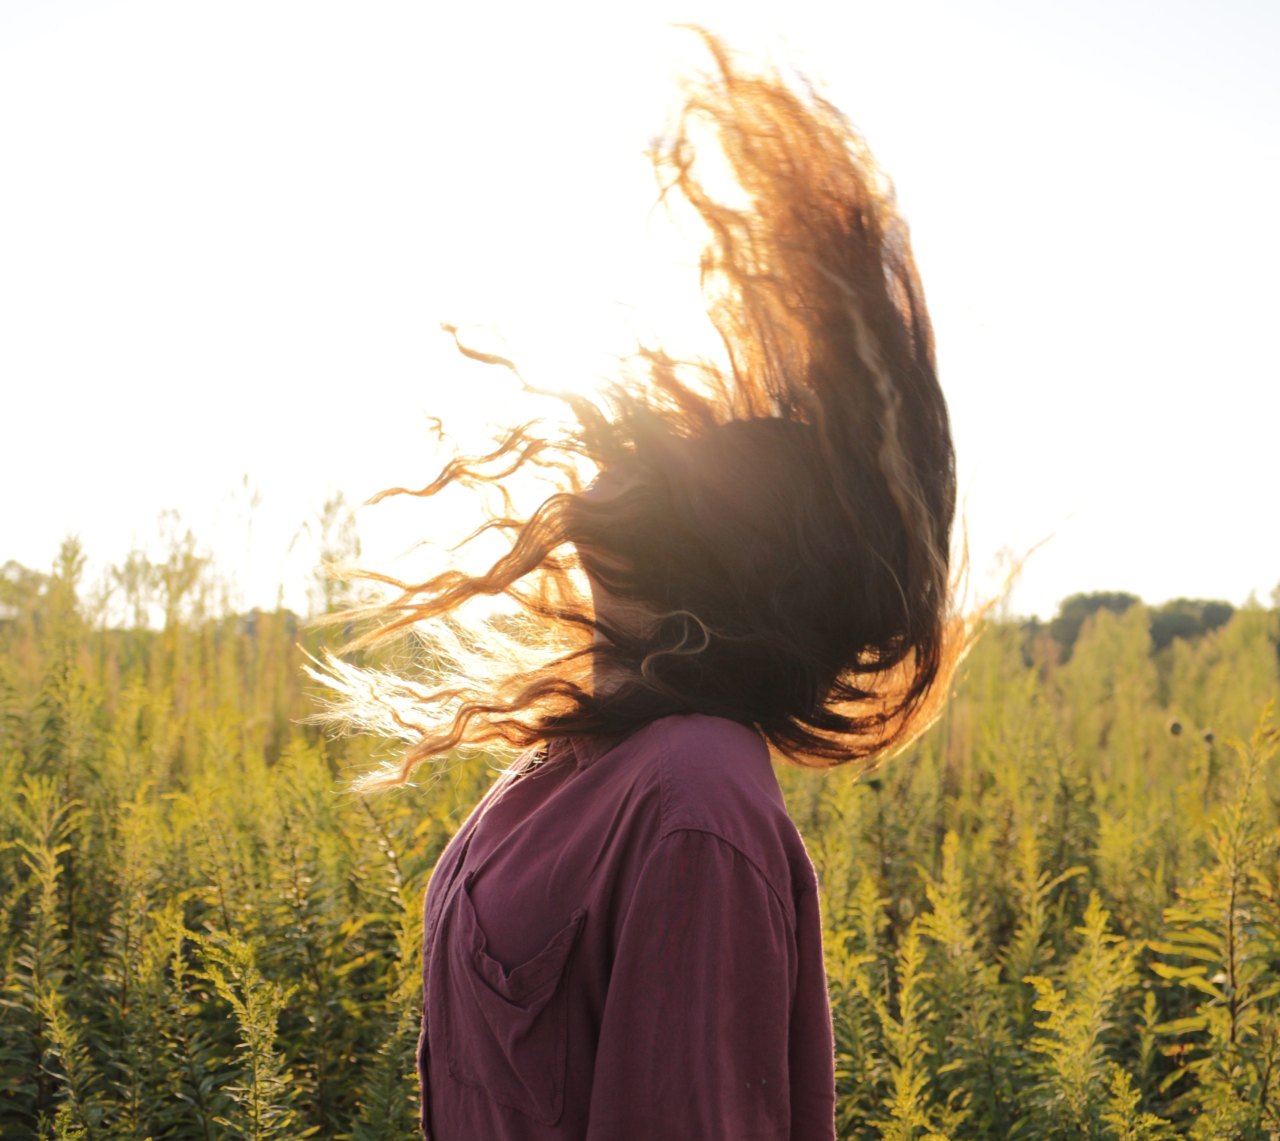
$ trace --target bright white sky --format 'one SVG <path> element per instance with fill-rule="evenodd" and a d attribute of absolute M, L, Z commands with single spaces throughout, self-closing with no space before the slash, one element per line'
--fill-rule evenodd
<path fill-rule="evenodd" d="M 514 385 L 500 372 L 460 361 L 437 328 L 442 319 L 499 331 L 536 380 L 590 385 L 636 332 L 661 334 L 674 348 L 699 346 L 694 254 L 658 213 L 644 150 L 674 106 L 674 76 L 700 60 L 694 39 L 669 25 L 700 21 L 750 52 L 799 65 L 852 116 L 895 179 L 924 277 L 954 422 L 977 586 L 988 584 L 1003 547 L 1022 551 L 1052 532 L 1009 599 L 1014 612 L 1049 614 L 1073 590 L 1129 589 L 1154 602 L 1176 595 L 1264 599 L 1280 579 L 1280 485 L 1275 460 L 1280 401 L 1274 338 L 1280 303 L 1280 8 L 1271 0 L 1078 0 L 1074 3 L 789 0 L 755 8 L 727 2 L 565 6 L 260 0 L 0 0 L 0 558 L 47 568 L 63 535 L 77 531 L 99 567 L 154 537 L 160 511 L 176 508 L 250 603 L 272 604 L 281 578 L 298 606 L 313 548 L 290 540 L 336 490 L 355 502 L 389 484 L 424 483 L 436 470 L 425 416 L 441 415 L 464 440 L 515 409 Z M 419 537 L 422 516 L 382 506 L 360 516 L 368 556 L 386 558 Z"/>

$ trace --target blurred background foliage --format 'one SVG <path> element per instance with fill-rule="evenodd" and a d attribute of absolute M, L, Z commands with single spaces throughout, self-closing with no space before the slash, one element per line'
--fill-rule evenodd
<path fill-rule="evenodd" d="M 850 1138 L 1270 1138 L 1280 1135 L 1280 799 L 1275 700 L 1280 694 L 1280 604 L 1178 600 L 1151 608 L 1127 593 L 1069 597 L 1051 622 L 993 621 L 972 654 L 945 718 L 922 740 L 871 778 L 779 767 L 779 780 L 820 876 L 838 1059 L 840 1136 Z M 342 777 L 379 759 L 380 742 L 329 738 L 299 721 L 311 710 L 299 660 L 319 639 L 289 610 L 230 613 L 212 561 L 171 517 L 160 556 L 134 551 L 95 589 L 83 584 L 84 553 L 69 539 L 47 573 L 8 562 L 0 571 L 0 1130 L 2 1138 L 406 1138 L 416 1135 L 421 901 L 433 863 L 493 775 L 482 759 L 418 773 L 416 786 L 371 799 L 342 794 Z M 327 559 L 353 558 L 359 547 L 336 501 L 316 528 Z M 311 603 L 321 613 L 340 601 L 341 586 L 318 574 Z"/>

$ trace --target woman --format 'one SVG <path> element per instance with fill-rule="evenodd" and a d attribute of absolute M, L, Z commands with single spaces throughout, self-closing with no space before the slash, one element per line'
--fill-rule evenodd
<path fill-rule="evenodd" d="M 953 451 L 924 299 L 890 186 L 835 108 L 768 75 L 747 74 L 708 36 L 717 73 L 690 91 L 675 137 L 655 158 L 668 190 L 684 195 L 709 226 L 703 284 L 730 366 L 683 366 L 652 350 L 640 353 L 643 368 L 612 389 L 607 407 L 567 396 L 577 424 L 565 435 L 544 424 L 513 429 L 489 456 L 452 463 L 421 495 L 455 483 L 499 483 L 526 464 L 559 473 L 564 485 L 527 520 L 490 521 L 511 536 L 510 551 L 478 577 L 447 570 L 423 583 L 391 582 L 396 598 L 337 619 L 376 618 L 361 646 L 415 627 L 433 648 L 434 679 L 428 688 L 331 661 L 332 717 L 400 731 L 409 746 L 401 761 L 358 782 L 365 789 L 405 782 L 414 765 L 460 746 L 521 745 L 529 750 L 497 781 L 441 856 L 425 898 L 424 1012 L 419 1050 L 423 1135 L 438 1141 L 529 1139 L 820 1139 L 834 1136 L 833 1049 L 815 874 L 780 792 L 770 755 L 807 765 L 869 764 L 912 739 L 935 715 L 965 637 L 951 616 L 949 555 L 955 493 Z M 704 190 L 690 132 L 710 128 L 745 196 L 728 206 Z M 481 629 L 464 629 L 455 614 L 470 598 L 499 592 L 516 600 L 528 622 L 494 618 Z M 584 459 L 602 473 L 586 491 L 576 479 Z"/>

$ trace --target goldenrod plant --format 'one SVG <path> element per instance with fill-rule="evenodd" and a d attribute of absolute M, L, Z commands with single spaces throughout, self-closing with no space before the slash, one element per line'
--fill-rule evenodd
<path fill-rule="evenodd" d="M 1128 595 L 1076 599 L 1060 625 L 992 621 L 970 655 L 952 701 L 930 732 L 869 777 L 778 766 L 780 784 L 818 870 L 838 1066 L 837 1134 L 846 1139 L 1147 1141 L 1176 1136 L 1263 1141 L 1280 1135 L 1280 764 L 1273 702 L 1280 697 L 1280 614 L 1272 608 L 1187 601 L 1151 608 Z M 371 797 L 343 790 L 381 758 L 369 739 L 330 738 L 304 720 L 314 709 L 301 663 L 321 637 L 288 610 L 233 612 L 214 564 L 176 519 L 166 520 L 167 550 L 132 553 L 106 577 L 111 595 L 87 586 L 85 552 L 67 542 L 48 571 L 0 567 L 0 1137 L 212 1141 L 270 1137 L 370 1141 L 415 1135 L 418 1110 L 414 1055 L 421 1005 L 421 901 L 430 869 L 505 757 L 460 756 L 406 788 Z M 332 504 L 320 526 L 332 555 L 352 545 Z M 313 589 L 317 607 L 338 596 Z"/>

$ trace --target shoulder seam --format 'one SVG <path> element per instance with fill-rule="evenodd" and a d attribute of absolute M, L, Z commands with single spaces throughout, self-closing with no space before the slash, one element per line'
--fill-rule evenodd
<path fill-rule="evenodd" d="M 737 845 L 719 833 L 710 829 L 681 825 L 669 829 L 663 828 L 654 845 L 654 850 L 669 838 L 683 834 L 708 836 L 730 848 L 750 866 L 776 900 L 790 923 L 794 926 L 797 920 L 795 907 L 777 889 L 770 878 L 759 865 Z"/>
<path fill-rule="evenodd" d="M 672 825 L 671 799 L 672 795 L 668 768 L 671 758 L 669 727 L 659 722 L 653 722 L 658 729 L 659 832 L 654 848 L 668 837 L 679 832 L 700 833 L 714 837 L 733 849 L 753 868 L 769 889 L 793 925 L 797 922 L 796 902 L 801 894 L 816 888 L 816 884 L 803 881 L 797 884 L 794 874 L 789 875 L 791 890 L 796 893 L 796 901 L 791 901 L 780 894 L 771 879 L 758 864 L 736 844 L 717 831 L 692 825 Z M 810 874 L 814 870 L 810 863 Z"/>
<path fill-rule="evenodd" d="M 659 841 L 665 836 L 670 818 L 670 784 L 668 769 L 671 757 L 667 733 L 664 728 L 658 735 L 658 767 L 660 819 L 659 820 Z"/>

